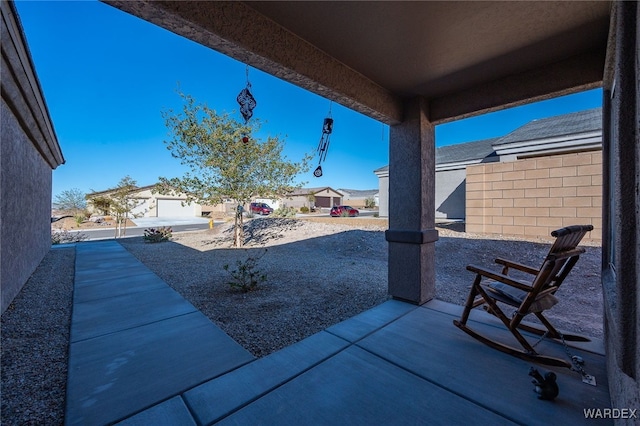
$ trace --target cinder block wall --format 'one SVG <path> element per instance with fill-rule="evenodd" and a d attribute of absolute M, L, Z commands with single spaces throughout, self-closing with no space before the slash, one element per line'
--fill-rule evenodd
<path fill-rule="evenodd" d="M 595 228 L 586 238 L 598 241 L 602 239 L 602 151 L 594 151 L 519 160 L 511 162 L 479 164 L 467 167 L 466 196 L 466 231 L 472 233 L 495 234 L 540 237 L 549 237 L 552 230 L 574 224 L 591 224 Z"/>

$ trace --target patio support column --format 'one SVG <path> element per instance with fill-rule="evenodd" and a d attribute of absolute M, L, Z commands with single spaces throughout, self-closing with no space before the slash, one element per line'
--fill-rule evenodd
<path fill-rule="evenodd" d="M 390 127 L 389 203 L 389 229 L 386 233 L 386 239 L 389 243 L 388 272 L 388 286 L 390 295 L 394 298 L 418 304 L 422 304 L 435 297 L 435 243 L 439 237 L 435 227 L 435 138 L 434 125 L 428 120 L 428 104 L 424 98 L 415 98 L 405 102 L 403 123 Z"/>

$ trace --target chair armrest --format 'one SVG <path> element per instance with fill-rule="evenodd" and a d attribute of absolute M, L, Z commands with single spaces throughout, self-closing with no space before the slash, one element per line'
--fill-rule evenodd
<path fill-rule="evenodd" d="M 520 263 L 501 258 L 495 258 L 495 262 L 504 266 L 522 271 L 533 275 L 537 275 L 539 273 L 539 269 L 534 268 Z"/>
<path fill-rule="evenodd" d="M 524 291 L 530 292 L 532 289 L 532 287 L 515 280 L 508 276 L 501 273 L 494 272 L 478 266 L 474 265 L 468 265 L 466 269 L 477 274 L 514 287 Z"/>
<path fill-rule="evenodd" d="M 562 252 L 555 253 L 548 255 L 547 259 L 550 260 L 559 260 L 581 255 L 587 251 L 583 248 L 575 248 L 573 249 Z"/>

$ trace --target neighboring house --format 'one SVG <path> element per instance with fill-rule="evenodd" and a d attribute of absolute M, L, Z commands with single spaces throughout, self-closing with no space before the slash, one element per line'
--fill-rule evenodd
<path fill-rule="evenodd" d="M 65 163 L 24 35 L 13 2 L 2 1 L 0 5 L 2 18 L 2 33 L 0 46 L 2 55 L 1 80 L 2 102 L 0 112 L 1 141 L 0 146 L 0 277 L 1 311 L 5 311 L 51 247 L 52 170 Z"/>
<path fill-rule="evenodd" d="M 314 206 L 317 208 L 330 208 L 335 205 L 339 205 L 343 203 L 343 194 L 329 187 L 317 187 L 315 188 L 301 188 L 297 189 L 287 197 L 283 197 L 280 201 L 283 206 L 299 208 L 304 207 Z"/>
<path fill-rule="evenodd" d="M 467 232 L 546 236 L 554 229 L 577 222 L 594 225 L 595 229 L 591 234 L 591 239 L 600 239 L 601 231 L 602 154 L 602 109 L 597 108 L 589 110 L 531 121 L 503 137 L 436 148 L 436 218 L 465 219 Z M 379 176 L 380 195 L 380 216 L 388 216 L 388 166 L 373 171 Z"/>
<path fill-rule="evenodd" d="M 499 161 L 491 145 L 497 140 L 493 138 L 462 144 L 445 146 L 436 149 L 436 164 L 435 175 L 436 189 L 435 194 L 436 218 L 455 219 L 461 219 L 465 217 L 465 202 L 466 198 L 465 187 L 466 169 L 469 165 Z"/>
<path fill-rule="evenodd" d="M 473 164 L 498 161 L 492 145 L 499 138 L 492 138 L 478 141 L 441 147 L 436 149 L 435 195 L 436 213 L 436 218 L 455 219 L 465 219 L 465 189 L 466 167 Z M 379 179 L 379 214 L 383 217 L 388 217 L 388 190 L 389 166 L 385 166 L 374 171 Z"/>
<path fill-rule="evenodd" d="M 193 202 L 189 204 L 185 203 L 187 198 L 184 194 L 170 195 L 166 195 L 153 192 L 154 185 L 137 188 L 131 192 L 132 199 L 135 200 L 136 205 L 132 210 L 133 217 L 201 217 L 203 209 L 201 205 Z M 105 191 L 91 193 L 86 196 L 89 200 L 96 196 L 109 196 L 114 190 L 107 190 Z M 93 207 L 89 201 L 89 210 L 93 212 Z M 216 211 L 211 208 L 207 211 Z"/>
<path fill-rule="evenodd" d="M 344 194 L 343 199 L 343 203 L 351 206 L 357 208 L 363 208 L 367 205 L 367 200 L 372 199 L 375 206 L 378 206 L 379 200 L 378 193 L 378 189 L 362 190 L 347 189 L 339 188 L 337 191 Z"/>

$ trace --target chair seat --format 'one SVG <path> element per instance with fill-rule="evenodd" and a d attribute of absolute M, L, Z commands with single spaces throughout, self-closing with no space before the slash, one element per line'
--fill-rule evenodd
<path fill-rule="evenodd" d="M 503 300 L 501 297 L 500 300 L 513 306 L 519 307 L 527 296 L 528 292 L 516 288 L 503 283 L 497 282 L 493 280 L 487 280 L 483 283 L 483 287 L 494 294 L 498 294 L 509 300 Z M 553 295 L 549 293 L 536 298 L 529 308 L 527 313 L 540 312 L 549 309 L 560 301 Z"/>

